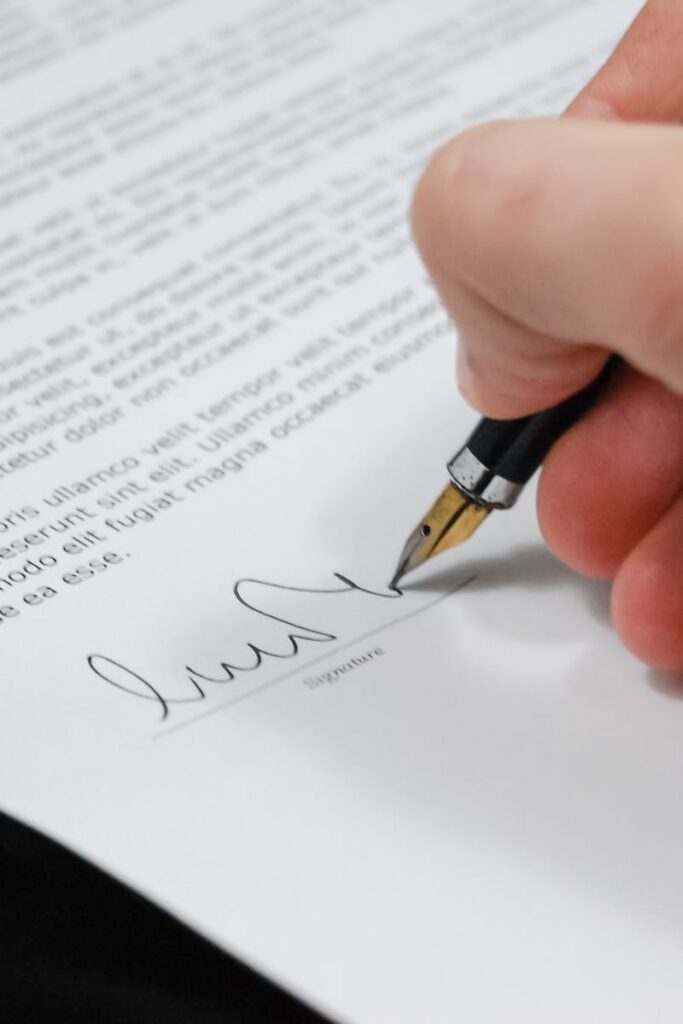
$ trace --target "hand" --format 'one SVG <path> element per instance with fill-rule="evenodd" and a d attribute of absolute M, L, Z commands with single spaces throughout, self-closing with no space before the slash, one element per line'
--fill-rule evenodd
<path fill-rule="evenodd" d="M 683 672 L 683 129 L 683 3 L 651 0 L 610 59 L 562 119 L 499 123 L 469 130 L 442 149 L 433 159 L 418 188 L 414 205 L 414 228 L 418 245 L 459 331 L 459 384 L 466 398 L 485 415 L 501 418 L 521 416 L 552 405 L 587 384 L 599 371 L 611 350 L 625 360 L 601 402 L 559 441 L 544 464 L 539 487 L 538 513 L 545 540 L 563 561 L 588 575 L 613 579 L 612 606 L 613 620 L 626 645 L 639 657 L 663 671 Z"/>

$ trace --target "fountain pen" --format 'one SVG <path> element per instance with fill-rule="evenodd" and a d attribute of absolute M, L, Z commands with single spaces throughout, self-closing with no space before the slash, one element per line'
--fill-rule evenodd
<path fill-rule="evenodd" d="M 510 509 L 553 445 L 593 404 L 604 387 L 618 359 L 610 356 L 599 376 L 587 386 L 555 406 L 526 417 L 510 420 L 482 419 L 464 445 L 447 464 L 450 481 L 421 522 L 407 539 L 389 587 L 395 589 L 406 574 L 435 556 L 467 540 L 494 509 Z"/>

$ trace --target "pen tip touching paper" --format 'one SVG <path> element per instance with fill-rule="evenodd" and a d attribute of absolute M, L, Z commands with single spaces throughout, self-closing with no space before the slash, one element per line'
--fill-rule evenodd
<path fill-rule="evenodd" d="M 422 538 L 421 533 L 421 526 L 409 536 L 403 549 L 396 568 L 389 584 L 389 589 L 398 589 L 398 584 L 412 569 L 416 568 L 424 562 L 429 556 L 420 551 Z"/>
<path fill-rule="evenodd" d="M 427 514 L 408 538 L 401 553 L 396 569 L 389 585 L 389 589 L 397 589 L 399 582 L 411 571 L 417 568 L 434 556 L 466 540 L 484 520 L 490 511 L 487 507 L 476 505 L 453 485 L 449 484 L 441 494 Z"/>
<path fill-rule="evenodd" d="M 399 590 L 399 584 L 404 575 L 400 562 L 397 568 L 388 585 L 388 589 L 393 590 Z"/>

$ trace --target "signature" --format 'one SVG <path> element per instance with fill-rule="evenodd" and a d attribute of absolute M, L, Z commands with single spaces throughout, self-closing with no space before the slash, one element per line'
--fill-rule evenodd
<path fill-rule="evenodd" d="M 188 696 L 165 696 L 162 686 L 154 683 L 133 669 L 106 655 L 92 654 L 87 657 L 87 665 L 100 680 L 133 697 L 156 703 L 160 711 L 162 721 L 168 718 L 171 705 L 196 703 L 207 699 L 207 684 L 226 684 L 245 674 L 258 672 L 267 662 L 297 658 L 305 644 L 327 644 L 339 639 L 336 634 L 306 626 L 275 615 L 259 607 L 244 596 L 244 590 L 250 585 L 292 593 L 324 596 L 357 592 L 381 599 L 397 599 L 402 597 L 402 592 L 395 588 L 388 591 L 378 592 L 360 586 L 342 574 L 334 573 L 341 586 L 330 589 L 313 589 L 287 586 L 249 578 L 239 580 L 233 587 L 233 594 L 240 605 L 262 618 L 280 624 L 286 628 L 281 649 L 268 649 L 251 642 L 245 642 L 245 662 L 241 664 L 220 661 L 217 675 L 207 675 L 186 664 L 185 669 L 188 685 Z"/>

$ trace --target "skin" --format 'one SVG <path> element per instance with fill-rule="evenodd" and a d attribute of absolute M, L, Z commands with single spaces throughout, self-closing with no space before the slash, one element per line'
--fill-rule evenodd
<path fill-rule="evenodd" d="M 657 669 L 683 674 L 683 184 L 683 1 L 650 0 L 609 60 L 561 119 L 504 122 L 477 127 L 457 137 L 434 156 L 417 189 L 413 212 L 414 233 L 420 250 L 458 330 L 458 381 L 467 400 L 485 415 L 501 418 L 521 416 L 549 406 L 591 381 L 612 351 L 625 360 L 601 401 L 558 442 L 543 466 L 538 495 L 539 522 L 548 545 L 566 564 L 587 575 L 612 580 L 612 617 L 621 639 L 635 655 Z"/>

